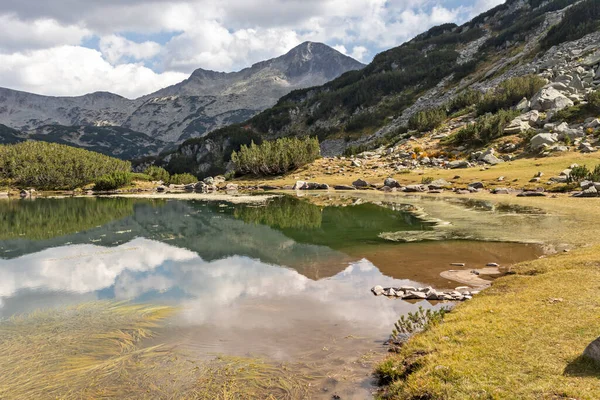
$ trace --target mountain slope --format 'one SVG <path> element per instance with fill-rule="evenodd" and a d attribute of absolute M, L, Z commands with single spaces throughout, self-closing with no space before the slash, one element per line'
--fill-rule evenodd
<path fill-rule="evenodd" d="M 189 138 L 201 136 L 219 127 L 242 121 L 275 104 L 280 97 L 295 89 L 323 84 L 347 71 L 363 68 L 362 64 L 323 44 L 307 42 L 298 46 L 283 56 L 256 64 L 239 72 L 222 73 L 198 69 L 185 81 L 132 101 L 110 93 L 100 92 L 78 97 L 49 97 L 0 88 L 0 123 L 15 129 L 27 131 L 54 124 L 66 126 L 116 126 L 143 133 L 163 142 L 176 143 Z"/>
<path fill-rule="evenodd" d="M 599 14 L 600 0 L 575 1 L 571 0 L 509 0 L 462 25 L 448 24 L 435 27 L 400 46 L 377 55 L 371 64 L 363 69 L 349 72 L 319 87 L 297 90 L 281 98 L 275 106 L 240 124 L 213 132 L 204 138 L 184 143 L 178 151 L 159 162 L 170 167 L 186 165 L 199 174 L 226 168 L 232 146 L 228 137 L 254 137 L 255 141 L 291 135 L 314 135 L 320 137 L 323 155 L 338 155 L 353 148 L 366 148 L 399 140 L 407 133 L 410 117 L 421 111 L 444 107 L 456 100 L 468 89 L 484 93 L 496 88 L 502 82 L 512 77 L 530 74 L 548 74 L 548 63 L 566 64 L 599 48 L 600 42 L 593 35 L 600 30 Z M 577 48 L 577 54 L 570 51 Z"/>
<path fill-rule="evenodd" d="M 0 144 L 11 144 L 31 140 L 62 144 L 84 149 L 126 160 L 143 157 L 149 154 L 157 154 L 165 147 L 166 143 L 130 129 L 112 126 L 81 126 L 45 125 L 29 131 L 21 132 L 0 124 Z"/>

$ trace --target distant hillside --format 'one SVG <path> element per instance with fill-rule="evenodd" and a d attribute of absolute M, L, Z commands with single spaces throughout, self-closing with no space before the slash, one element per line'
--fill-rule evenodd
<path fill-rule="evenodd" d="M 200 175 L 224 171 L 228 166 L 230 152 L 242 143 L 292 135 L 314 135 L 320 137 L 323 155 L 338 155 L 351 148 L 364 148 L 396 140 L 409 130 L 408 121 L 417 112 L 451 104 L 470 89 L 480 93 L 485 93 L 511 77 L 547 71 L 549 61 L 559 65 L 568 63 L 575 57 L 591 53 L 600 47 L 600 41 L 584 37 L 600 30 L 600 0 L 586 0 L 578 3 L 571 0 L 510 0 L 476 17 L 463 25 L 447 24 L 435 27 L 400 46 L 381 53 L 364 69 L 349 72 L 321 86 L 293 91 L 279 100 L 275 106 L 240 124 L 236 124 L 213 132 L 202 138 L 187 141 L 175 152 L 156 161 L 170 168 L 190 170 Z M 578 54 L 570 54 L 569 48 L 577 48 Z M 576 46 L 569 46 L 579 40 L 583 41 Z M 560 50 L 555 46 L 565 44 Z"/>
<path fill-rule="evenodd" d="M 49 139 L 47 125 L 57 125 L 71 127 L 106 127 L 108 131 L 96 130 L 99 144 L 101 135 L 111 132 L 117 134 L 128 132 L 130 137 L 118 142 L 114 135 L 98 145 L 103 148 L 114 143 L 120 146 L 119 154 L 156 154 L 156 148 L 171 143 L 180 143 L 186 139 L 203 136 L 217 128 L 234 123 L 242 122 L 276 103 L 278 99 L 293 90 L 323 84 L 348 71 L 361 69 L 364 65 L 323 44 L 307 42 L 298 46 L 283 56 L 256 64 L 239 72 L 223 73 L 198 69 L 185 81 L 134 100 L 130 100 L 111 93 L 99 92 L 77 97 L 56 97 L 44 96 L 0 88 L 0 124 L 25 132 L 42 131 L 45 136 L 37 138 L 41 140 Z M 72 138 L 62 135 L 60 140 L 78 145 L 80 134 Z M 141 139 L 140 134 L 145 134 L 157 142 L 147 147 L 143 142 L 151 139 Z M 124 149 L 127 139 L 131 141 L 128 149 Z M 130 136 L 139 136 L 135 140 Z"/>
<path fill-rule="evenodd" d="M 151 154 L 158 154 L 167 144 L 141 133 L 125 128 L 110 126 L 106 127 L 90 126 L 71 126 L 51 125 L 43 126 L 27 132 L 21 132 L 0 124 L 0 144 L 8 144 L 31 140 L 63 144 L 88 150 L 127 160 L 138 158 Z"/>

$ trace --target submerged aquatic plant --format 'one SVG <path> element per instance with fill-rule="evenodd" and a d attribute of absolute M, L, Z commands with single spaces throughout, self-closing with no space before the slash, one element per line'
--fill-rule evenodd
<path fill-rule="evenodd" d="M 117 399 L 183 398 L 190 399 L 293 399 L 310 397 L 308 378 L 285 366 L 275 366 L 259 360 L 247 358 L 223 357 L 208 361 L 192 359 L 179 352 L 161 345 L 144 347 L 141 340 L 153 336 L 153 329 L 174 312 L 173 308 L 110 302 L 91 303 L 59 310 L 45 310 L 0 321 L 0 399 L 36 399 L 49 398 L 72 399 L 92 398 Z"/>

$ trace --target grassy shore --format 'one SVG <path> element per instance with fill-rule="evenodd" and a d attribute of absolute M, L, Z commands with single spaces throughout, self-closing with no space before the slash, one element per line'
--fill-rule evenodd
<path fill-rule="evenodd" d="M 586 165 L 591 168 L 600 163 L 600 153 L 585 154 L 574 152 L 569 152 L 541 158 L 530 157 L 500 164 L 483 169 L 479 167 L 452 170 L 428 168 L 419 169 L 404 173 L 400 173 L 390 168 L 378 166 L 379 160 L 363 161 L 362 167 L 352 167 L 350 160 L 343 160 L 321 159 L 294 172 L 281 177 L 271 178 L 242 179 L 237 183 L 258 185 L 262 184 L 279 185 L 293 185 L 297 179 L 307 180 L 334 185 L 349 185 L 358 178 L 364 179 L 371 183 L 377 183 L 382 184 L 385 178 L 392 177 L 403 184 L 411 184 L 420 183 L 424 177 L 430 177 L 434 179 L 444 179 L 460 186 L 476 181 L 484 182 L 488 188 L 503 187 L 521 188 L 526 187 L 550 187 L 544 183 L 552 176 L 556 176 L 573 164 Z M 530 178 L 541 171 L 544 175 L 540 183 L 529 183 Z M 497 179 L 501 177 L 505 177 L 501 182 Z M 344 168 L 344 172 L 340 173 L 340 168 Z"/>
<path fill-rule="evenodd" d="M 600 245 L 517 265 L 513 270 L 515 274 L 496 281 L 492 287 L 479 295 L 472 301 L 461 304 L 438 326 L 412 338 L 399 354 L 390 357 L 378 366 L 377 373 L 382 383 L 387 385 L 380 398 L 396 399 L 600 399 L 600 367 L 580 357 L 588 343 L 600 336 L 600 321 L 597 310 L 600 306 Z"/>

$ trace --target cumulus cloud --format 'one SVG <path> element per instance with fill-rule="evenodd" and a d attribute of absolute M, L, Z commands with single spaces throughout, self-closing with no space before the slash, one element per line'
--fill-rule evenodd
<path fill-rule="evenodd" d="M 7 54 L 0 54 L 0 86 L 4 86 L 19 90 L 48 95 L 81 95 L 96 91 L 110 90 L 127 97 L 134 98 L 184 80 L 188 75 L 176 72 L 169 72 L 157 73 L 141 64 L 134 63 L 113 65 L 106 61 L 99 51 L 78 46 L 60 46 L 47 49 L 37 50 Z"/>
<path fill-rule="evenodd" d="M 17 18 L 13 15 L 0 15 L 0 51 L 16 51 L 28 49 L 36 49 L 68 44 L 73 45 L 79 44 L 83 38 L 90 35 L 91 31 L 78 25 L 62 25 L 55 20 L 46 18 L 37 19 L 32 21 L 24 21 Z"/>
<path fill-rule="evenodd" d="M 449 22 L 461 22 L 486 9 L 496 5 L 503 0 L 469 0 L 458 6 L 450 0 L 248 0 L 241 1 L 201 0 L 111 0 L 96 2 L 85 0 L 55 0 L 48 2 L 33 0 L 5 0 L 0 3 L 0 55 L 9 61 L 9 67 L 0 67 L 0 85 L 27 90 L 31 88 L 46 94 L 81 94 L 83 89 L 108 90 L 130 97 L 148 93 L 164 85 L 182 79 L 181 73 L 188 74 L 197 68 L 225 71 L 238 70 L 263 60 L 281 55 L 305 40 L 336 44 L 336 49 L 363 62 L 368 62 L 377 53 L 402 43 L 432 26 Z M 91 53 L 83 45 L 89 37 L 95 37 L 99 52 Z M 51 73 L 46 77 L 38 74 L 48 67 Z M 29 71 L 15 73 L 15 68 L 24 68 Z M 43 57 L 49 57 L 55 65 L 49 65 Z M 73 65 L 84 68 L 75 72 Z M 75 55 L 85 57 L 81 60 L 74 59 Z"/>
<path fill-rule="evenodd" d="M 118 35 L 110 35 L 101 38 L 99 44 L 100 50 L 106 59 L 108 61 L 112 64 L 118 64 L 124 59 L 142 60 L 154 58 L 161 51 L 161 47 L 157 42 L 147 41 L 140 43 L 136 43 Z"/>

